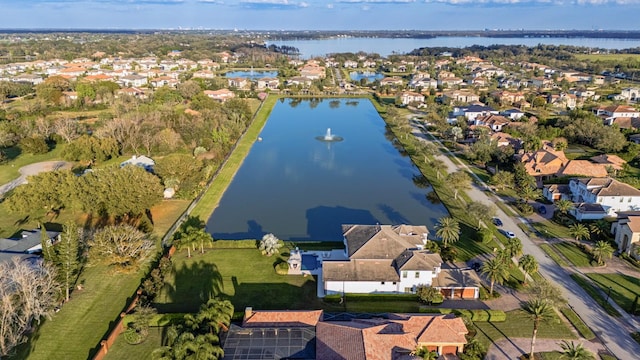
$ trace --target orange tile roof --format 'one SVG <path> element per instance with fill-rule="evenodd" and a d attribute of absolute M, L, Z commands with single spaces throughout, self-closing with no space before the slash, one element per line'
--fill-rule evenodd
<path fill-rule="evenodd" d="M 323 314 L 323 310 L 308 311 L 302 310 L 300 311 L 290 310 L 288 311 L 252 311 L 251 315 L 243 320 L 243 327 L 274 327 L 278 326 L 283 327 L 299 327 L 310 326 L 315 327 L 322 318 Z"/>
<path fill-rule="evenodd" d="M 608 165 L 617 170 L 620 170 L 624 167 L 622 166 L 628 162 L 616 155 L 610 154 L 602 154 L 597 156 L 591 157 L 590 160 L 596 163 Z"/>
<path fill-rule="evenodd" d="M 559 170 L 557 175 L 560 176 L 579 175 L 589 177 L 606 177 L 608 174 L 606 169 L 606 165 L 602 164 L 595 164 L 587 160 L 570 160 L 563 169 Z"/>

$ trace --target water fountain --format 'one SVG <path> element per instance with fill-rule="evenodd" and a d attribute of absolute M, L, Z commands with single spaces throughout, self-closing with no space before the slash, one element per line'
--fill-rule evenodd
<path fill-rule="evenodd" d="M 342 137 L 331 134 L 331 128 L 327 128 L 326 134 L 323 136 L 317 136 L 316 139 L 320 141 L 327 142 L 338 142 L 343 140 L 343 138 Z"/>

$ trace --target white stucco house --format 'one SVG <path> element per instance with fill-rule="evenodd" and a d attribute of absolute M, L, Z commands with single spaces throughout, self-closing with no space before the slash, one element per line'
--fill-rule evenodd
<path fill-rule="evenodd" d="M 571 194 L 571 200 L 578 205 L 570 212 L 579 220 L 591 220 L 603 218 L 607 216 L 612 217 L 616 217 L 619 212 L 640 210 L 640 190 L 629 185 L 610 178 L 576 178 L 569 181 L 569 190 Z M 601 209 L 597 209 L 598 205 Z"/>
<path fill-rule="evenodd" d="M 424 246 L 428 240 L 428 231 L 426 226 L 396 225 L 343 225 L 346 260 L 336 261 L 322 261 L 322 278 L 325 294 L 360 293 L 414 293 L 417 287 L 421 285 L 437 287 L 447 298 L 478 298 L 480 281 L 473 269 L 463 275 L 459 269 L 442 269 L 442 260 L 439 254 L 424 250 Z"/>
<path fill-rule="evenodd" d="M 638 259 L 640 255 L 637 251 L 640 244 L 640 212 L 629 212 L 619 214 L 617 221 L 613 222 L 611 228 L 611 232 L 614 236 L 615 241 L 618 246 L 618 251 L 625 253 Z"/>

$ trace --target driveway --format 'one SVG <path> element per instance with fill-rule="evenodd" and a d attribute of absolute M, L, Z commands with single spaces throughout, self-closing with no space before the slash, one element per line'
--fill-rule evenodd
<path fill-rule="evenodd" d="M 640 354 L 640 344 L 631 338 L 630 333 L 638 330 L 633 320 L 625 318 L 618 319 L 610 316 L 579 286 L 572 280 L 568 271 L 560 266 L 551 259 L 518 227 L 518 223 L 527 223 L 525 219 L 508 217 L 499 207 L 495 215 L 503 220 L 503 230 L 512 231 L 523 243 L 523 253 L 533 255 L 538 261 L 540 274 L 552 283 L 560 287 L 564 297 L 568 299 L 573 308 L 594 332 L 610 352 L 620 359 L 628 359 L 631 354 Z M 449 156 L 443 154 L 448 153 L 453 156 L 439 141 L 430 135 L 425 135 L 415 128 L 413 134 L 422 140 L 434 142 L 445 153 L 435 155 L 445 163 L 450 172 L 460 169 L 467 170 L 476 181 L 467 193 L 472 200 L 488 204 L 493 204 L 502 200 L 491 193 L 481 191 L 488 187 L 470 171 L 466 165 L 462 164 L 454 157 L 459 164 L 454 163 Z"/>
<path fill-rule="evenodd" d="M 10 182 L 0 186 L 0 196 L 1 196 L 18 186 L 27 183 L 27 177 L 38 174 L 42 172 L 55 171 L 53 170 L 72 169 L 73 163 L 62 161 L 46 161 L 48 162 L 43 162 L 27 165 L 19 169 L 20 176 Z"/>

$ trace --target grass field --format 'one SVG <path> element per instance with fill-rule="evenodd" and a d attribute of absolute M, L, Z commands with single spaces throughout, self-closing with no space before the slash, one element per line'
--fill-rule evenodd
<path fill-rule="evenodd" d="M 542 236 L 546 238 L 571 239 L 572 237 L 569 231 L 568 227 L 559 224 L 553 221 L 549 220 L 545 220 L 540 222 L 535 222 L 531 224 Z"/>
<path fill-rule="evenodd" d="M 593 61 L 619 61 L 628 59 L 632 59 L 636 61 L 640 61 L 640 54 L 573 54 L 578 60 Z"/>
<path fill-rule="evenodd" d="M 158 237 L 162 237 L 176 221 L 180 215 L 184 212 L 191 202 L 190 200 L 178 199 L 166 200 L 155 206 L 150 209 L 154 225 L 153 234 Z"/>
<path fill-rule="evenodd" d="M 151 327 L 149 330 L 149 334 L 146 340 L 140 344 L 132 345 L 126 343 L 123 336 L 119 336 L 109 350 L 104 360 L 117 360 L 128 359 L 145 360 L 152 359 L 151 353 L 156 349 L 162 346 L 163 333 L 167 330 L 163 327 Z"/>
<path fill-rule="evenodd" d="M 640 279 L 622 274 L 606 274 L 590 273 L 586 274 L 602 291 L 607 292 L 609 291 L 609 287 L 611 287 L 610 297 L 622 308 L 629 313 L 637 295 L 640 295 Z M 640 313 L 640 304 L 638 304 L 636 313 Z"/>
<path fill-rule="evenodd" d="M 45 154 L 35 155 L 22 153 L 18 147 L 9 148 L 4 150 L 9 160 L 0 165 L 0 185 L 5 184 L 19 177 L 20 176 L 19 169 L 23 166 L 39 162 L 55 160 L 61 160 L 62 156 L 61 155 L 64 148 L 64 144 L 59 144 L 53 149 Z"/>
<path fill-rule="evenodd" d="M 279 256 L 265 257 L 256 249 L 216 249 L 206 251 L 205 254 L 195 253 L 188 259 L 185 251 L 176 253 L 173 258 L 174 273 L 166 279 L 168 284 L 157 298 L 157 307 L 160 313 L 171 312 L 196 312 L 201 304 L 214 295 L 230 299 L 239 312 L 249 305 L 257 309 L 306 309 L 321 308 L 321 303 L 316 297 L 316 283 L 314 277 L 276 275 L 273 264 L 281 260 Z"/>
<path fill-rule="evenodd" d="M 46 320 L 33 336 L 28 344 L 19 348 L 19 353 L 13 358 L 18 359 L 28 358 L 33 360 L 64 359 L 70 360 L 77 359 L 86 359 L 93 355 L 95 348 L 108 331 L 113 322 L 124 308 L 140 283 L 141 277 L 134 274 L 113 274 L 110 269 L 103 266 L 86 267 L 80 276 L 79 283 L 84 284 L 84 289 L 73 291 L 70 302 L 61 307 L 60 311 L 52 316 L 51 320 Z"/>
<path fill-rule="evenodd" d="M 552 259 L 559 265 L 565 267 L 570 265 L 558 254 L 558 253 L 555 248 L 548 244 L 541 244 L 539 247 Z"/>
<path fill-rule="evenodd" d="M 592 259 L 591 255 L 586 253 L 574 244 L 570 242 L 560 242 L 552 245 L 555 249 L 559 251 L 562 255 L 574 265 L 578 267 L 588 267 L 592 266 Z"/>
<path fill-rule="evenodd" d="M 620 317 L 621 315 L 616 309 L 607 302 L 605 298 L 600 291 L 585 278 L 577 274 L 572 274 L 571 278 L 581 287 L 610 315 L 616 317 Z"/>
<path fill-rule="evenodd" d="M 507 313 L 507 320 L 504 322 L 475 322 L 474 325 L 477 330 L 476 338 L 487 348 L 491 343 L 507 337 L 512 338 L 531 338 L 533 329 L 533 322 L 529 316 L 522 310 L 516 310 Z M 539 328 L 538 334 L 538 338 L 557 339 L 575 339 L 576 337 L 568 326 L 555 315 L 554 318 L 546 322 L 542 322 Z"/>

